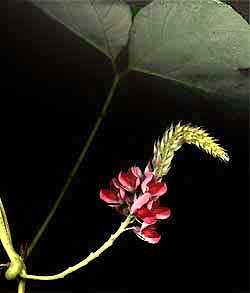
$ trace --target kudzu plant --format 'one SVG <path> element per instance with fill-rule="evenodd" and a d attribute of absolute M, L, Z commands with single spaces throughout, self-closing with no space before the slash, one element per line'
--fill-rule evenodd
<path fill-rule="evenodd" d="M 193 144 L 215 157 L 225 162 L 229 161 L 229 157 L 225 150 L 203 129 L 189 124 L 172 124 L 166 130 L 162 138 L 155 142 L 153 149 L 153 159 L 149 161 L 143 171 L 138 166 L 132 166 L 126 171 L 120 171 L 117 178 L 112 179 L 108 188 L 101 189 L 99 195 L 100 199 L 116 210 L 124 219 L 117 231 L 96 251 L 90 253 L 88 257 L 58 274 L 45 276 L 33 275 L 26 271 L 25 261 L 31 253 L 56 211 L 58 206 L 76 174 L 102 122 L 119 83 L 130 71 L 138 71 L 168 79 L 175 82 L 177 86 L 196 88 L 205 93 L 211 93 L 218 94 L 224 97 L 233 96 L 240 98 L 248 94 L 248 88 L 249 76 L 240 74 L 239 68 L 250 68 L 249 48 L 250 29 L 248 23 L 228 5 L 218 0 L 187 1 L 179 0 L 154 0 L 143 8 L 131 7 L 124 1 L 94 0 L 75 1 L 71 0 L 51 1 L 31 0 L 35 6 L 92 45 L 110 59 L 114 75 L 112 86 L 100 114 L 78 159 L 49 214 L 28 247 L 25 258 L 17 253 L 13 247 L 11 234 L 3 204 L 0 198 L 0 240 L 9 258 L 9 262 L 0 266 L 6 268 L 5 275 L 7 280 L 18 279 L 18 293 L 24 293 L 26 280 L 55 280 L 61 278 L 85 266 L 113 244 L 120 234 L 126 231 L 131 231 L 142 240 L 152 244 L 159 243 L 161 236 L 158 230 L 158 221 L 169 218 L 171 214 L 170 207 L 161 205 L 160 200 L 167 193 L 167 186 L 163 179 L 169 171 L 174 154 L 184 143 Z M 121 64 L 121 55 L 127 51 L 127 60 Z"/>
<path fill-rule="evenodd" d="M 12 244 L 11 235 L 5 211 L 0 198 L 0 238 L 4 248 L 9 257 L 10 261 L 8 264 L 4 264 L 7 268 L 5 274 L 6 280 L 12 280 L 18 277 L 22 278 L 19 284 L 18 293 L 25 292 L 25 279 L 40 280 L 54 280 L 62 278 L 71 273 L 85 266 L 91 261 L 98 257 L 101 253 L 111 246 L 116 239 L 124 232 L 130 230 L 134 232 L 139 238 L 152 244 L 158 243 L 161 237 L 157 230 L 157 221 L 169 218 L 171 214 L 170 207 L 160 205 L 160 198 L 166 194 L 167 190 L 167 184 L 161 179 L 168 174 L 174 154 L 184 143 L 193 144 L 202 149 L 213 156 L 225 161 L 229 161 L 229 157 L 225 150 L 216 143 L 216 140 L 209 136 L 204 130 L 199 127 L 194 127 L 189 124 L 185 125 L 178 123 L 175 127 L 172 125 L 167 129 L 162 138 L 154 144 L 153 159 L 149 161 L 143 172 L 138 167 L 134 166 L 130 167 L 127 172 L 121 171 L 117 178 L 113 178 L 110 183 L 110 187 L 101 189 L 99 194 L 100 198 L 112 207 L 119 213 L 127 218 L 121 224 L 118 230 L 95 252 L 91 252 L 87 258 L 76 264 L 57 274 L 46 276 L 32 275 L 27 273 L 24 260 L 14 249 Z M 35 243 L 34 240 L 30 247 L 34 247 Z M 52 211 L 49 215 L 51 219 Z M 27 251 L 31 252 L 31 248 Z"/>

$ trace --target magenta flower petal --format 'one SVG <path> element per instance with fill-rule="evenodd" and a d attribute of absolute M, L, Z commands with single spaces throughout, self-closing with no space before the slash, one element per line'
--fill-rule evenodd
<path fill-rule="evenodd" d="M 131 167 L 130 169 L 132 174 L 136 177 L 138 178 L 142 178 L 143 175 L 139 167 Z"/>
<path fill-rule="evenodd" d="M 145 241 L 151 243 L 151 244 L 155 244 L 159 242 L 161 238 L 161 236 L 157 233 L 156 229 L 156 225 L 155 224 L 151 225 L 144 223 L 143 223 L 141 227 L 141 228 L 138 229 L 138 228 L 133 231 L 141 238 Z"/>
<path fill-rule="evenodd" d="M 152 209 L 153 205 L 155 202 L 154 200 L 149 200 L 147 204 L 147 207 L 150 211 Z"/>
<path fill-rule="evenodd" d="M 157 180 L 154 174 L 148 170 L 147 171 L 146 176 L 142 183 L 141 184 L 141 188 L 143 193 L 147 192 L 151 194 L 151 196 L 160 196 L 166 193 L 167 189 L 166 183 L 158 181 Z"/>
<path fill-rule="evenodd" d="M 128 200 L 127 199 L 127 197 L 125 191 L 122 187 L 122 186 L 116 178 L 113 178 L 111 181 L 111 190 L 112 188 L 116 190 L 117 190 L 117 192 L 119 191 L 120 198 L 124 201 Z"/>
<path fill-rule="evenodd" d="M 121 184 L 119 182 L 116 178 L 112 178 L 111 183 L 111 187 L 113 185 L 116 189 L 120 189 L 121 188 Z"/>
<path fill-rule="evenodd" d="M 159 183 L 152 184 L 149 188 L 148 192 L 153 196 L 159 196 L 163 195 L 167 192 L 167 188 L 166 183 L 162 182 L 157 182 Z"/>
<path fill-rule="evenodd" d="M 126 194 L 124 190 L 120 188 L 119 193 L 120 191 L 120 196 L 123 201 L 126 201 Z"/>
<path fill-rule="evenodd" d="M 156 231 L 152 230 L 151 231 L 148 227 L 148 229 L 141 233 L 143 238 L 148 242 L 152 244 L 155 244 L 159 242 L 161 238 L 161 234 L 160 236 Z"/>
<path fill-rule="evenodd" d="M 134 192 L 140 184 L 140 179 L 142 175 L 142 174 L 139 168 L 137 167 L 131 167 L 128 171 L 127 173 L 123 171 L 120 172 L 118 178 L 118 179 L 120 183 L 124 188 L 125 189 L 130 192 Z"/>
<path fill-rule="evenodd" d="M 171 210 L 167 207 L 160 207 L 156 208 L 155 210 L 153 210 L 156 215 L 156 218 L 159 219 L 165 219 L 169 218 L 171 214 Z"/>
<path fill-rule="evenodd" d="M 158 226 L 157 224 L 148 224 L 144 222 L 143 222 L 140 229 L 141 232 L 145 230 L 146 228 L 146 232 L 148 229 L 152 230 L 156 230 Z"/>
<path fill-rule="evenodd" d="M 106 189 L 101 189 L 99 194 L 101 199 L 106 202 L 109 203 L 113 204 L 121 202 L 120 201 L 120 200 L 116 193 L 110 190 Z"/>
<path fill-rule="evenodd" d="M 144 173 L 145 177 L 146 176 L 150 173 L 152 173 L 152 168 L 150 166 L 151 163 L 149 162 L 145 168 Z"/>
<path fill-rule="evenodd" d="M 147 223 L 148 224 L 153 224 L 155 223 L 157 219 L 156 218 L 156 214 L 151 211 L 145 207 L 143 207 L 141 208 L 137 210 L 136 209 L 135 216 L 138 217 L 143 220 L 143 222 Z"/>
<path fill-rule="evenodd" d="M 152 172 L 148 172 L 145 178 L 141 184 L 141 188 L 143 193 L 145 193 L 148 189 L 147 184 L 148 186 L 148 184 L 152 179 L 154 175 Z"/>
<path fill-rule="evenodd" d="M 134 202 L 131 207 L 131 214 L 132 214 L 137 210 L 139 209 L 150 200 L 150 195 L 147 193 L 140 195 Z"/>

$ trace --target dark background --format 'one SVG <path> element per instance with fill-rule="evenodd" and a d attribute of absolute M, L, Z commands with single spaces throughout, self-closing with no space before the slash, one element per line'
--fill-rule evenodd
<path fill-rule="evenodd" d="M 153 143 L 173 121 L 176 125 L 180 121 L 203 127 L 228 150 L 231 160 L 229 164 L 225 164 L 202 152 L 194 146 L 185 145 L 177 152 L 166 180 L 168 191 L 164 202 L 172 208 L 172 217 L 160 225 L 162 238 L 159 244 L 152 245 L 142 241 L 131 232 L 124 233 L 115 241 L 114 245 L 86 267 L 68 276 L 63 280 L 47 282 L 30 281 L 27 286 L 30 292 L 53 290 L 113 292 L 158 291 L 163 288 L 167 293 L 178 292 L 183 288 L 192 292 L 215 291 L 231 292 L 232 288 L 249 289 L 249 192 L 248 188 L 249 172 L 249 96 L 243 100 L 219 97 L 215 95 L 202 95 L 192 90 L 178 87 L 172 82 L 141 73 L 132 72 L 122 80 L 117 90 L 107 116 L 87 154 L 83 164 L 51 223 L 27 262 L 27 272 L 34 274 L 55 274 L 78 262 L 100 247 L 119 226 L 122 219 L 99 199 L 99 189 L 106 187 L 113 176 L 135 164 L 143 169 L 152 155 Z M 7 213 L 14 243 L 17 251 L 22 241 L 31 241 L 57 197 L 93 126 L 111 86 L 113 78 L 111 63 L 106 57 L 36 9 L 29 4 L 8 1 L 7 18 L 0 18 L 8 24 L 8 34 L 2 38 L 2 71 L 0 109 L 1 150 L 0 155 L 0 194 Z M 16 282 L 5 281 L 3 269 L 0 276 L 1 292 L 16 288 Z M 9 260 L 1 247 L 0 263 L 5 263 Z"/>

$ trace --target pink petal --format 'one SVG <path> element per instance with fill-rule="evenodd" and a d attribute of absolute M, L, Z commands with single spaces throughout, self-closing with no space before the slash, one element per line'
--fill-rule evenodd
<path fill-rule="evenodd" d="M 144 193 L 148 190 L 148 186 L 147 186 L 150 181 L 151 181 L 154 176 L 152 172 L 148 172 L 145 179 L 143 181 L 141 185 L 142 192 Z"/>
<path fill-rule="evenodd" d="M 111 181 L 111 185 L 113 185 L 116 189 L 120 189 L 121 187 L 120 183 L 119 182 L 116 178 L 113 178 Z"/>
<path fill-rule="evenodd" d="M 159 242 L 161 238 L 160 234 L 159 234 L 155 231 L 156 227 L 156 225 L 149 225 L 145 223 L 143 223 L 139 232 L 139 234 L 137 229 L 137 231 L 138 235 L 142 237 L 144 241 L 146 241 L 152 244 L 155 244 Z"/>
<path fill-rule="evenodd" d="M 106 202 L 109 203 L 119 203 L 120 201 L 116 193 L 110 190 L 106 189 L 101 189 L 99 194 L 101 199 Z"/>
<path fill-rule="evenodd" d="M 145 204 L 149 201 L 150 197 L 151 196 L 147 193 L 144 193 L 135 200 L 131 207 L 131 214 L 132 214 L 138 209 L 139 209 Z"/>
<path fill-rule="evenodd" d="M 167 207 L 159 207 L 154 210 L 153 211 L 155 212 L 157 220 L 158 219 L 165 219 L 169 218 L 171 214 L 171 210 Z"/>
<path fill-rule="evenodd" d="M 122 171 L 120 172 L 118 178 L 118 179 L 121 184 L 126 190 L 130 192 L 134 192 L 140 184 L 140 169 L 137 167 L 131 167 L 126 174 L 124 171 Z"/>
<path fill-rule="evenodd" d="M 156 231 L 158 227 L 158 224 L 157 223 L 153 224 L 148 224 L 144 222 L 143 222 L 141 226 L 141 232 L 144 232 L 145 230 L 148 231 Z"/>
<path fill-rule="evenodd" d="M 152 173 L 152 170 L 150 166 L 150 162 L 149 162 L 146 167 L 144 171 L 145 176 L 146 176 L 150 173 Z"/>
<path fill-rule="evenodd" d="M 138 178 L 142 178 L 143 175 L 139 167 L 131 167 L 130 169 L 132 174 L 136 177 Z"/>
<path fill-rule="evenodd" d="M 155 213 L 154 213 L 148 209 L 144 207 L 141 208 L 137 210 L 136 209 L 135 216 L 138 217 L 143 220 L 143 222 L 147 223 L 148 224 L 154 224 L 156 221 L 156 217 Z"/>
<path fill-rule="evenodd" d="M 160 236 L 156 231 L 150 231 L 152 232 L 148 233 L 148 235 L 143 234 L 141 235 L 147 243 L 148 242 L 152 244 L 155 244 L 159 242 L 161 238 L 161 234 Z"/>
<path fill-rule="evenodd" d="M 120 198 L 124 201 L 126 201 L 126 196 L 125 191 L 122 187 L 118 180 L 115 178 L 114 177 L 111 181 L 111 191 L 113 186 L 113 189 L 117 190 L 117 192 L 119 191 Z"/>
<path fill-rule="evenodd" d="M 166 183 L 162 182 L 157 182 L 159 183 L 152 184 L 149 189 L 148 191 L 151 195 L 152 196 L 159 196 L 163 195 L 167 192 L 167 188 Z"/>
<path fill-rule="evenodd" d="M 120 196 L 123 201 L 126 201 L 126 195 L 125 191 L 121 188 L 119 190 Z"/>
<path fill-rule="evenodd" d="M 122 171 L 121 170 L 118 176 L 119 183 L 122 184 L 123 187 L 126 187 L 131 184 L 131 181 L 129 177 L 126 172 Z"/>
<path fill-rule="evenodd" d="M 154 202 L 155 204 L 154 200 L 150 200 L 147 204 L 147 207 L 150 211 L 152 209 Z"/>

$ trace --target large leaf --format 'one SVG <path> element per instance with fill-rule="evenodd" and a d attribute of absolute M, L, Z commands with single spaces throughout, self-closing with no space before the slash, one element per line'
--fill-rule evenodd
<path fill-rule="evenodd" d="M 250 26 L 245 20 L 228 5 L 216 0 L 197 0 L 193 1 L 185 0 L 154 0 L 153 2 L 139 11 L 134 20 L 131 30 L 131 35 L 129 47 L 129 68 L 135 70 L 159 76 L 180 82 L 206 91 L 228 96 L 249 96 L 249 78 L 241 73 L 238 68 L 250 68 Z"/>
<path fill-rule="evenodd" d="M 129 6 L 121 0 L 30 0 L 36 6 L 52 17 L 79 36 L 84 39 L 113 60 L 117 57 L 123 47 L 128 43 L 129 31 L 132 21 L 132 15 Z"/>

